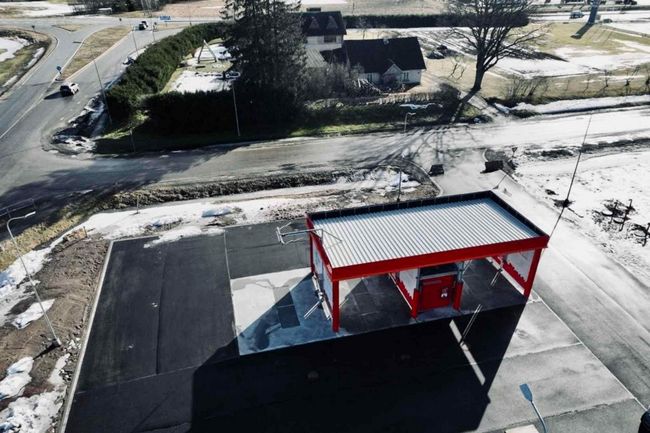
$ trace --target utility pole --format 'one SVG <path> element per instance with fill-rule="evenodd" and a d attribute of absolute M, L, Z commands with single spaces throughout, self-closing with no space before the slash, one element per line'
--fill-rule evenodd
<path fill-rule="evenodd" d="M 6 224 L 7 230 L 11 238 L 18 255 L 19 259 L 30 282 L 30 284 L 35 294 L 36 298 L 53 338 L 52 343 L 53 347 L 61 347 L 61 342 L 56 333 L 48 316 L 46 311 L 43 306 L 42 301 L 36 287 L 36 285 L 24 261 L 22 252 L 10 228 L 10 223 L 15 220 L 21 220 L 34 215 L 36 211 L 32 211 L 25 215 L 18 217 L 14 217 L 9 219 Z"/>
<path fill-rule="evenodd" d="M 93 63 L 96 71 L 97 76 L 100 86 L 103 97 L 107 112 L 110 125 L 111 123 L 112 125 L 112 119 L 109 108 L 106 95 L 104 86 L 102 81 L 100 75 L 95 59 L 93 59 Z"/>
<path fill-rule="evenodd" d="M 240 128 L 239 123 L 237 106 L 236 102 L 235 85 L 235 80 L 231 80 L 231 86 L 233 98 L 234 109 L 236 124 L 237 133 L 238 137 L 241 137 Z"/>
<path fill-rule="evenodd" d="M 136 51 L 136 55 L 139 55 L 139 51 L 135 36 L 135 25 L 132 29 L 132 35 L 134 43 L 134 44 Z"/>
<path fill-rule="evenodd" d="M 402 132 L 406 133 L 407 121 L 407 120 L 409 116 L 413 116 L 417 113 L 412 112 L 408 112 L 405 114 L 404 123 L 404 131 Z"/>

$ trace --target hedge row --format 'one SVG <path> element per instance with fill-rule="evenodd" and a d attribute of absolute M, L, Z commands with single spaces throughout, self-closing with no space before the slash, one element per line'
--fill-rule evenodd
<path fill-rule="evenodd" d="M 222 36 L 224 24 L 209 23 L 192 26 L 187 28 L 175 35 L 166 38 L 154 44 L 138 57 L 133 64 L 129 66 L 119 82 L 111 87 L 107 94 L 107 100 L 113 117 L 118 120 L 128 119 L 136 110 L 142 96 L 156 93 L 162 90 L 183 58 L 194 49 L 200 46 L 203 40 L 210 40 Z"/>
<path fill-rule="evenodd" d="M 435 15 L 364 15 L 344 16 L 344 20 L 347 28 L 409 28 L 432 27 L 443 27 L 464 26 L 468 25 L 467 19 L 455 14 L 439 14 Z M 523 13 L 514 20 L 515 26 L 526 26 L 529 22 L 528 17 Z M 512 24 L 512 18 L 508 17 L 508 24 Z"/>

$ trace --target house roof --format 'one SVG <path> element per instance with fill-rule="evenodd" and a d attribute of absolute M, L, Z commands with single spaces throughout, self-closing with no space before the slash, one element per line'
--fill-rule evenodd
<path fill-rule="evenodd" d="M 322 230 L 321 242 L 333 269 L 337 268 L 377 263 L 414 257 L 427 257 L 428 265 L 446 262 L 450 252 L 464 252 L 487 256 L 492 254 L 491 246 L 499 246 L 494 250 L 513 252 L 545 247 L 548 241 L 547 235 L 491 191 L 380 205 L 376 205 L 307 214 L 315 230 Z"/>
<path fill-rule="evenodd" d="M 314 48 L 306 48 L 306 67 L 311 68 L 319 68 L 327 66 L 327 63 L 319 50 Z"/>
<path fill-rule="evenodd" d="M 307 36 L 343 35 L 346 34 L 345 24 L 340 11 L 332 11 L 330 12 L 306 12 L 302 13 L 302 32 Z"/>
<path fill-rule="evenodd" d="M 349 62 L 352 67 L 360 65 L 366 73 L 378 73 L 383 74 L 393 65 L 399 67 L 402 71 L 426 69 L 419 42 L 417 37 L 407 37 L 405 38 L 393 38 L 366 40 L 345 40 L 344 46 Z"/>

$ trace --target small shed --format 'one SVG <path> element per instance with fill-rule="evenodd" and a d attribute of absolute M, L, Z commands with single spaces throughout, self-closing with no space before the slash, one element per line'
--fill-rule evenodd
<path fill-rule="evenodd" d="M 389 275 L 408 304 L 413 318 L 426 309 L 452 306 L 456 309 L 460 308 L 463 285 L 463 273 L 469 261 L 479 259 L 489 259 L 494 265 L 508 274 L 520 287 L 526 298 L 530 294 L 542 251 L 548 243 L 550 237 L 492 191 L 481 192 L 312 213 L 306 215 L 310 239 L 311 268 L 317 285 L 331 314 L 333 331 L 338 332 L 340 319 L 339 281 L 379 275 Z"/>

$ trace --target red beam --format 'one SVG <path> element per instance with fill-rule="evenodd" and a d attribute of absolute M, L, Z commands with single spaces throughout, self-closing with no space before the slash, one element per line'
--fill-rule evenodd
<path fill-rule="evenodd" d="M 529 297 L 532 290 L 533 285 L 539 263 L 541 257 L 542 249 L 537 249 L 534 254 L 529 272 L 526 283 L 524 287 L 524 295 L 527 299 Z"/>
<path fill-rule="evenodd" d="M 545 248 L 548 242 L 548 235 L 539 237 L 488 245 L 484 245 L 455 250 L 434 253 L 417 256 L 394 259 L 337 268 L 332 268 L 333 280 L 344 280 L 369 276 L 385 274 L 402 270 L 418 268 L 477 259 Z"/>

